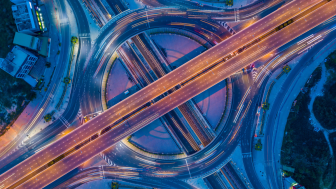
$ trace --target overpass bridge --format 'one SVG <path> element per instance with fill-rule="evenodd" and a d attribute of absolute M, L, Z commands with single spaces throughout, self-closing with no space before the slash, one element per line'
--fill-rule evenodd
<path fill-rule="evenodd" d="M 0 176 L 0 188 L 41 188 L 83 163 L 105 149 L 150 123 L 174 108 L 229 76 L 257 59 L 292 40 L 323 22 L 336 14 L 336 1 L 296 0 L 283 7 L 239 33 L 221 43 L 168 74 L 137 93 L 124 100 L 76 130 L 48 146 L 43 150 L 24 161 Z M 154 104 L 147 102 L 177 86 L 180 88 Z M 206 165 L 211 166 L 215 161 Z"/>

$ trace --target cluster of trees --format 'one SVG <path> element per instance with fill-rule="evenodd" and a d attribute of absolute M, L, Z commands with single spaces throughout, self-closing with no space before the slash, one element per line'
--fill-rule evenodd
<path fill-rule="evenodd" d="M 325 63 L 327 69 L 334 69 L 332 70 L 336 71 L 336 51 L 335 51 L 327 57 L 327 61 Z"/>
<path fill-rule="evenodd" d="M 283 72 L 287 74 L 289 73 L 291 69 L 289 65 L 285 65 L 283 68 Z"/>
<path fill-rule="evenodd" d="M 233 6 L 233 0 L 225 0 L 225 4 L 228 6 Z"/>
<path fill-rule="evenodd" d="M 257 143 L 255 145 L 255 150 L 261 151 L 262 147 L 261 139 L 258 139 Z"/>
<path fill-rule="evenodd" d="M 304 87 L 308 88 L 308 92 L 299 94 L 296 100 L 297 101 L 294 108 L 296 111 L 290 113 L 288 117 L 282 146 L 281 159 L 281 164 L 284 165 L 295 168 L 293 178 L 308 189 L 312 189 L 321 188 L 321 186 L 327 186 L 331 183 L 334 182 L 335 176 L 332 175 L 332 163 L 333 156 L 331 156 L 327 142 L 322 132 L 316 132 L 311 124 L 309 120 L 310 114 L 308 107 L 310 100 L 310 90 L 313 85 L 320 77 L 320 69 L 317 69 L 310 78 L 311 82 L 307 83 Z"/>
<path fill-rule="evenodd" d="M 17 30 L 16 25 L 15 25 L 11 10 L 12 3 L 9 1 L 3 0 L 1 1 L 0 2 L 0 8 L 1 6 L 0 13 L 0 34 L 1 32 L 0 39 L 0 57 L 5 57 L 10 50 L 11 50 L 12 44 L 14 37 L 15 33 Z"/>
<path fill-rule="evenodd" d="M 332 129 L 336 129 L 336 101 L 332 98 L 330 97 L 331 95 L 327 93 L 323 96 L 316 97 L 316 98 L 313 105 L 313 111 L 316 118 L 323 127 L 330 130 Z"/>
<path fill-rule="evenodd" d="M 317 97 L 314 102 L 313 107 L 313 111 L 316 118 L 323 127 L 327 129 L 336 129 L 336 75 L 335 77 L 336 69 L 336 51 L 333 52 L 333 53 L 329 55 L 325 64 L 330 74 L 327 81 L 324 86 L 324 91 L 323 96 Z"/>
<path fill-rule="evenodd" d="M 31 86 L 21 79 L 16 79 L 18 78 L 13 77 L 4 71 L 0 69 L 0 82 L 1 80 L 0 89 L 0 136 L 4 135 L 10 128 L 10 127 L 25 108 L 26 103 L 23 103 L 35 99 L 37 94 L 32 90 Z M 16 108 L 8 114 L 8 110 L 12 108 Z"/>

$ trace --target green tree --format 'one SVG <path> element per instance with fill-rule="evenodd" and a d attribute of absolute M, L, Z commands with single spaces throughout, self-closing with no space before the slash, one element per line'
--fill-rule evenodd
<path fill-rule="evenodd" d="M 257 143 L 255 145 L 255 150 L 261 151 L 262 148 L 261 139 L 258 139 Z"/>
<path fill-rule="evenodd" d="M 265 102 L 262 104 L 262 109 L 266 111 L 267 110 L 269 110 L 270 104 L 271 103 Z"/>
<path fill-rule="evenodd" d="M 44 117 L 44 120 L 47 122 L 51 121 L 52 117 L 52 114 L 48 113 L 50 114 L 46 114 Z"/>
<path fill-rule="evenodd" d="M 36 92 L 32 91 L 27 95 L 26 99 L 27 97 L 27 100 L 31 101 L 35 99 L 36 99 L 37 95 Z"/>
<path fill-rule="evenodd" d="M 65 84 L 70 84 L 71 80 L 69 77 L 65 77 L 63 81 Z"/>
<path fill-rule="evenodd" d="M 71 41 L 71 42 L 73 45 L 78 43 L 78 38 L 76 36 L 72 36 Z"/>
<path fill-rule="evenodd" d="M 119 184 L 116 182 L 112 182 L 111 184 L 111 188 L 114 189 L 118 189 L 119 188 Z"/>
<path fill-rule="evenodd" d="M 46 62 L 45 66 L 48 68 L 52 67 L 51 66 L 51 63 L 50 62 Z"/>
<path fill-rule="evenodd" d="M 291 68 L 287 65 L 286 64 L 283 68 L 283 71 L 287 74 L 290 72 Z"/>

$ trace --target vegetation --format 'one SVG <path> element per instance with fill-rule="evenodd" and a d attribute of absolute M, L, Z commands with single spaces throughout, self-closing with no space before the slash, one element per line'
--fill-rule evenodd
<path fill-rule="evenodd" d="M 65 84 L 70 84 L 71 80 L 69 77 L 65 77 L 63 81 Z"/>
<path fill-rule="evenodd" d="M 320 66 L 318 67 L 317 67 L 308 80 L 305 86 L 306 88 L 310 88 L 316 85 L 317 82 L 321 79 L 322 73 L 322 67 Z"/>
<path fill-rule="evenodd" d="M 316 118 L 323 127 L 330 130 L 332 129 L 336 129 L 336 78 L 335 74 L 336 70 L 336 51 L 334 51 L 334 52 L 330 54 L 326 60 L 325 65 L 329 72 L 329 77 L 327 81 L 324 86 L 324 91 L 323 96 L 316 97 L 313 106 L 313 111 Z M 320 72 L 319 78 L 321 78 L 321 74 Z"/>
<path fill-rule="evenodd" d="M 51 66 L 51 63 L 50 62 L 46 62 L 45 66 L 48 68 L 52 67 Z"/>
<path fill-rule="evenodd" d="M 291 69 L 290 66 L 286 65 L 283 67 L 283 72 L 287 74 L 289 73 Z"/>
<path fill-rule="evenodd" d="M 291 176 L 299 183 L 308 189 L 329 188 L 333 184 L 335 177 L 333 173 L 334 161 L 334 157 L 330 155 L 328 144 L 322 132 L 318 132 L 314 131 L 314 127 L 311 125 L 309 120 L 310 114 L 308 107 L 310 100 L 310 90 L 319 79 L 320 77 L 320 70 L 319 68 L 314 71 L 309 82 L 306 83 L 305 88 L 298 96 L 290 113 L 287 120 L 281 153 L 281 164 L 284 165 L 295 168 L 295 172 Z"/>
<path fill-rule="evenodd" d="M 0 82 L 1 80 L 0 89 L 0 97 L 1 95 L 0 102 L 0 136 L 4 134 L 10 127 L 21 113 L 25 107 L 28 102 L 36 98 L 36 93 L 33 91 L 31 86 L 21 79 L 18 79 L 13 77 L 7 73 L 0 69 Z"/>
<path fill-rule="evenodd" d="M 255 145 L 255 150 L 261 151 L 262 149 L 261 139 L 258 139 L 257 143 Z"/>
<path fill-rule="evenodd" d="M 0 3 L 1 10 L 0 11 L 0 34 L 1 32 L 0 39 L 0 56 L 1 58 L 6 57 L 7 53 L 11 50 L 13 44 L 12 44 L 14 37 L 15 33 L 17 30 L 16 25 L 15 25 L 11 10 L 11 6 L 13 5 L 10 1 L 6 0 L 2 0 Z"/>
<path fill-rule="evenodd" d="M 78 38 L 76 36 L 72 36 L 71 41 L 71 42 L 73 45 L 78 43 Z"/>
<path fill-rule="evenodd" d="M 228 6 L 233 6 L 233 0 L 225 0 L 225 5 Z"/>
<path fill-rule="evenodd" d="M 114 189 L 118 189 L 119 188 L 119 184 L 116 182 L 112 182 L 111 184 L 111 188 Z"/>
<path fill-rule="evenodd" d="M 262 109 L 266 111 L 267 110 L 269 110 L 270 104 L 271 103 L 265 102 L 262 104 Z"/>
<path fill-rule="evenodd" d="M 8 130 L 24 109 L 27 103 L 28 102 L 36 98 L 36 93 L 32 91 L 31 86 L 21 79 L 15 78 L 0 69 L 0 82 L 1 80 L 0 89 L 0 137 Z M 2 0 L 0 3 L 1 10 L 0 11 L 0 26 L 0 58 L 4 58 L 10 51 L 13 46 L 13 41 L 15 33 L 17 30 L 11 10 L 12 3 L 7 0 Z"/>
<path fill-rule="evenodd" d="M 336 51 L 334 51 L 334 52 L 330 54 L 327 58 L 327 61 L 325 63 L 327 69 L 329 70 L 333 69 L 335 72 L 336 68 Z"/>
<path fill-rule="evenodd" d="M 47 113 L 44 117 L 44 119 L 47 123 L 48 122 L 52 120 L 52 115 L 50 112 L 48 115 Z"/>

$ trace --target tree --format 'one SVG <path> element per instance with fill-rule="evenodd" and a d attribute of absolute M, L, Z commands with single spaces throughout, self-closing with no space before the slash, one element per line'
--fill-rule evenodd
<path fill-rule="evenodd" d="M 114 189 L 118 189 L 119 188 L 119 184 L 116 182 L 112 182 L 111 184 L 111 188 Z"/>
<path fill-rule="evenodd" d="M 267 110 L 269 110 L 270 104 L 268 102 L 264 102 L 262 105 L 262 109 L 266 111 Z"/>
<path fill-rule="evenodd" d="M 51 63 L 50 62 L 46 62 L 45 66 L 48 68 L 52 67 L 51 66 Z"/>
<path fill-rule="evenodd" d="M 27 100 L 31 101 L 35 99 L 36 99 L 37 96 L 36 92 L 32 91 L 26 96 Z"/>
<path fill-rule="evenodd" d="M 258 140 L 255 146 L 255 150 L 261 151 L 262 148 L 261 139 L 258 139 Z"/>
<path fill-rule="evenodd" d="M 283 72 L 285 72 L 287 74 L 290 72 L 291 68 L 287 65 L 283 67 Z"/>
<path fill-rule="evenodd" d="M 78 43 L 78 38 L 76 36 L 72 36 L 71 41 L 71 42 L 73 45 Z"/>
<path fill-rule="evenodd" d="M 70 84 L 71 80 L 69 77 L 65 77 L 63 82 L 66 84 Z"/>
<path fill-rule="evenodd" d="M 46 114 L 44 117 L 44 120 L 47 122 L 51 121 L 52 117 L 53 116 L 49 113 L 50 114 Z"/>

